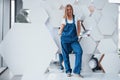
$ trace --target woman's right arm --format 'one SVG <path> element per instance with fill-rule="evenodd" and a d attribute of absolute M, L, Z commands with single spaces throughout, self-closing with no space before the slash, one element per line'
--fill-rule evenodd
<path fill-rule="evenodd" d="M 63 24 L 62 24 L 58 32 L 59 35 L 61 35 L 65 25 Z"/>

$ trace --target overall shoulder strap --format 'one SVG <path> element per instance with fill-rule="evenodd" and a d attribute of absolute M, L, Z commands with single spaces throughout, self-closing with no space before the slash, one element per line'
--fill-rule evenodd
<path fill-rule="evenodd" d="M 67 18 L 65 18 L 66 25 L 68 23 Z"/>
<path fill-rule="evenodd" d="M 73 23 L 75 23 L 75 15 L 73 15 Z"/>

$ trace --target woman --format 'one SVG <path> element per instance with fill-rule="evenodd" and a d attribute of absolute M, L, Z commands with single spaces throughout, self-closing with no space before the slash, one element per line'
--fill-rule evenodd
<path fill-rule="evenodd" d="M 71 5 L 70 4 L 66 5 L 65 12 L 61 27 L 60 28 L 58 34 L 61 35 L 61 44 L 63 57 L 66 71 L 67 76 L 70 77 L 72 72 L 72 70 L 70 66 L 69 55 L 69 48 L 70 46 L 75 54 L 75 66 L 73 71 L 74 75 L 81 77 L 82 77 L 80 74 L 81 69 L 82 55 L 83 52 L 81 47 L 78 41 L 78 37 L 80 34 L 80 20 L 76 20 L 76 18 L 73 13 L 73 9 Z M 77 29 L 76 27 L 77 24 Z"/>

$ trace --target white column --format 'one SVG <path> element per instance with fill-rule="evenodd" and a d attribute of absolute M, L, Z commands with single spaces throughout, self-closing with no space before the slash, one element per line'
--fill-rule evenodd
<path fill-rule="evenodd" d="M 120 44 L 120 5 L 119 8 L 119 13 L 118 17 L 119 16 L 118 20 L 118 24 L 119 28 L 118 26 L 119 32 L 119 42 L 118 43 Z M 120 50 L 120 46 L 119 44 L 118 47 Z"/>

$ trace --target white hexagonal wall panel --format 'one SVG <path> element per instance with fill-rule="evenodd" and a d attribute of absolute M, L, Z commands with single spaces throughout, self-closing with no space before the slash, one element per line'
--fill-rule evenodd
<path fill-rule="evenodd" d="M 116 26 L 117 27 L 114 22 L 112 18 L 110 16 L 104 15 L 103 14 L 102 19 L 101 17 L 99 24 L 98 22 L 98 27 L 100 31 L 103 35 L 112 35 L 115 30 Z"/>
<path fill-rule="evenodd" d="M 24 2 L 23 9 L 28 9 L 30 11 L 28 16 L 32 24 L 33 23 L 38 24 L 39 23 L 43 24 L 43 21 L 45 23 L 49 17 L 47 13 L 44 8 L 41 7 L 44 6 L 39 4 L 42 4 L 42 0 L 39 1 L 35 0 L 37 1 L 33 0 L 29 1 L 29 5 L 27 1 L 28 0 L 22 0 L 24 1 L 23 4 Z M 34 7 L 37 7 L 35 10 Z M 42 15 L 44 16 L 39 16 Z M 38 8 L 39 8 L 39 9 L 38 10 Z M 34 14 L 35 13 L 37 14 Z"/>
<path fill-rule="evenodd" d="M 41 3 L 45 3 L 44 2 L 43 0 L 32 0 L 28 2 L 27 0 L 22 0 L 23 4 L 23 9 L 32 9 L 33 11 L 34 7 L 38 7 L 35 9 L 40 10 L 38 9 Z"/>
<path fill-rule="evenodd" d="M 90 34 L 91 36 L 94 40 L 95 41 L 99 41 L 104 38 L 103 36 L 98 29 L 97 26 L 94 26 L 92 29 Z"/>
<path fill-rule="evenodd" d="M 62 10 L 58 10 L 60 9 L 53 11 L 52 10 L 51 15 L 48 16 L 50 16 L 49 21 L 50 24 L 54 27 L 60 27 L 61 26 L 61 22 L 64 14 L 64 11 Z"/>
<path fill-rule="evenodd" d="M 60 35 L 58 35 L 58 29 L 56 28 L 50 27 L 52 26 L 47 26 L 47 28 L 51 28 L 53 29 L 49 29 L 52 37 L 53 37 L 53 38 L 55 42 L 58 47 L 58 49 L 57 53 L 62 53 L 61 50 L 61 46 Z"/>
<path fill-rule="evenodd" d="M 92 72 L 92 71 L 88 64 L 89 64 L 89 61 L 92 55 L 93 54 L 84 54 L 83 52 L 82 59 L 82 72 L 87 72 L 85 73 L 89 72 L 87 73 L 91 72 Z"/>
<path fill-rule="evenodd" d="M 119 42 L 118 36 L 119 38 L 118 33 L 118 28 L 115 29 L 117 30 L 113 33 L 112 38 L 116 45 L 118 45 L 118 40 Z"/>
<path fill-rule="evenodd" d="M 86 17 L 83 23 L 84 26 L 86 30 L 93 30 L 91 29 L 97 25 L 97 24 L 93 17 L 92 16 L 90 17 Z"/>
<path fill-rule="evenodd" d="M 91 4 L 91 0 L 79 0 L 79 1 L 81 5 L 85 5 L 89 6 Z"/>
<path fill-rule="evenodd" d="M 23 74 L 28 68 L 28 70 L 32 69 L 36 66 L 42 67 L 41 68 L 41 73 L 44 73 L 45 69 L 45 66 L 47 69 L 47 65 L 48 67 L 50 61 L 54 56 L 54 55 L 57 51 L 57 47 L 53 40 L 52 39 L 46 27 L 46 26 L 41 24 L 41 27 L 34 27 L 34 23 L 33 25 L 29 24 L 15 24 L 14 26 L 8 33 L 1 45 L 2 45 L 3 54 L 2 55 L 5 61 L 9 68 L 13 73 L 14 74 Z M 31 65 L 32 62 L 35 65 Z M 45 56 L 47 57 L 45 60 Z M 38 62 L 39 60 L 39 64 Z"/>
<path fill-rule="evenodd" d="M 82 7 L 79 3 L 78 5 L 73 5 L 74 13 L 75 15 L 79 15 L 82 14 Z"/>
<path fill-rule="evenodd" d="M 108 15 L 113 18 L 114 22 L 117 24 L 116 22 L 118 17 L 118 5 L 117 4 L 113 4 L 107 3 L 103 9 L 102 12 L 103 15 L 107 15 L 108 17 Z"/>
<path fill-rule="evenodd" d="M 93 15 L 93 17 L 97 23 L 100 21 L 102 15 L 101 11 L 95 9 L 95 12 L 94 10 L 92 17 Z"/>
<path fill-rule="evenodd" d="M 90 16 L 90 12 L 88 8 L 88 6 L 84 5 L 82 5 L 82 12 L 84 16 L 84 20 L 85 18 Z"/>
<path fill-rule="evenodd" d="M 30 19 L 31 23 L 41 24 L 40 23 L 42 24 L 46 22 L 49 17 L 48 15 L 44 9 L 44 8 L 41 7 L 41 6 L 37 6 L 40 7 L 38 11 L 37 9 L 32 10 L 34 9 L 30 10 L 29 16 L 28 16 Z M 36 14 L 34 13 L 37 12 Z M 41 15 L 43 16 L 40 16 Z"/>
<path fill-rule="evenodd" d="M 106 73 L 116 74 L 119 73 L 120 69 L 120 59 L 118 53 L 112 53 L 108 54 L 105 54 L 104 58 L 102 59 L 101 64 L 103 68 L 105 70 L 105 74 Z"/>
<path fill-rule="evenodd" d="M 45 23 L 48 18 L 48 16 L 45 10 L 39 5 L 39 1 L 34 6 L 30 4 L 29 4 L 25 7 L 30 7 L 29 11 L 30 10 L 29 18 L 31 19 L 31 23 L 26 24 L 24 23 L 17 23 L 13 26 L 5 37 L 2 43 L 1 44 L 2 55 L 11 72 L 14 74 L 20 74 L 24 76 L 26 78 L 30 78 L 32 79 L 36 73 L 40 72 L 39 75 L 40 76 L 39 78 L 40 80 L 42 76 L 49 65 L 49 64 L 51 60 L 54 56 L 58 49 L 55 43 L 50 35 L 50 34 L 47 29 L 45 25 Z M 29 0 L 25 0 L 25 2 L 29 3 Z M 30 3 L 34 1 L 32 0 L 31 0 Z M 22 79 L 25 80 L 27 79 Z M 37 2 L 36 0 L 35 2 Z M 39 6 L 39 10 L 38 8 Z M 29 75 L 28 73 L 29 71 Z"/>
<path fill-rule="evenodd" d="M 62 4 L 65 6 L 68 4 L 72 4 L 73 5 L 75 1 L 76 0 L 62 0 Z"/>
<path fill-rule="evenodd" d="M 83 50 L 83 53 L 86 54 L 95 54 L 92 52 L 94 52 L 96 45 L 96 44 L 92 39 L 91 37 L 83 37 L 80 42 L 81 46 Z"/>
<path fill-rule="evenodd" d="M 55 9 L 59 9 L 62 4 L 62 1 L 60 0 L 47 0 L 43 2 L 46 2 L 44 3 L 50 6 L 53 10 Z"/>
<path fill-rule="evenodd" d="M 93 0 L 94 5 L 96 9 L 100 9 L 99 10 L 104 8 L 104 7 L 107 2 L 107 0 Z"/>
<path fill-rule="evenodd" d="M 117 51 L 117 46 L 115 44 L 112 39 L 102 39 L 99 44 L 98 46 L 98 50 L 102 53 L 106 54 L 107 53 L 113 53 Z"/>

